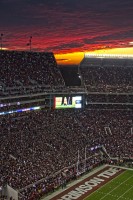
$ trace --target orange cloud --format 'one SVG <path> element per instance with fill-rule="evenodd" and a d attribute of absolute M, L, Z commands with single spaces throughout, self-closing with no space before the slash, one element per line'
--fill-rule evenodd
<path fill-rule="evenodd" d="M 3 47 L 12 50 L 29 50 L 27 44 L 31 35 L 32 35 L 32 51 L 50 51 L 54 52 L 59 64 L 79 64 L 83 57 L 83 52 L 99 51 L 106 52 L 104 51 L 110 52 L 112 49 L 133 47 L 132 39 L 133 35 L 133 1 L 129 0 L 130 1 L 120 0 L 119 1 L 113 0 L 110 1 L 100 0 L 84 0 L 81 4 L 81 0 L 43 0 L 0 0 L 0 18 L 2 19 L 0 22 L 0 29 L 3 34 Z M 128 49 L 123 49 L 124 53 L 128 52 Z"/>

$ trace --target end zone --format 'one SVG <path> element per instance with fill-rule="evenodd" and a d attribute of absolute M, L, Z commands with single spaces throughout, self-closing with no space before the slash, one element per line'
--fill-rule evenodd
<path fill-rule="evenodd" d="M 108 166 L 94 174 L 83 180 L 63 191 L 57 195 L 51 198 L 48 199 L 51 200 L 71 200 L 75 199 L 78 200 L 82 200 L 90 194 L 92 193 L 99 188 L 104 185 L 111 180 L 116 177 L 120 174 L 126 170 L 115 167 L 110 167 Z"/>

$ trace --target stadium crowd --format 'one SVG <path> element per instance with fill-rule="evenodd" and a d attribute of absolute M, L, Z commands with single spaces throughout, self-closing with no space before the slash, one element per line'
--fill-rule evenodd
<path fill-rule="evenodd" d="M 132 80 L 133 74 L 133 66 L 120 66 L 122 65 L 117 66 L 109 65 L 110 66 L 104 65 L 97 65 L 91 66 L 91 64 L 87 66 L 84 66 L 84 63 L 82 63 L 80 68 L 82 77 L 82 81 L 83 80 L 87 90 L 90 92 L 115 92 L 120 93 L 129 92 L 127 93 L 133 92 L 133 78 Z"/>
<path fill-rule="evenodd" d="M 57 66 L 53 53 L 44 53 L 30 52 L 4 51 L 0 51 L 0 66 L 1 70 L 0 85 L 0 90 L 7 94 L 7 89 L 14 90 L 15 92 L 19 92 L 23 91 L 23 94 L 27 90 L 31 90 L 32 93 L 35 90 L 39 92 L 42 86 L 42 89 L 48 89 L 49 86 L 49 88 L 58 86 L 62 88 L 64 85 L 64 81 L 61 74 L 59 69 Z"/>
<path fill-rule="evenodd" d="M 0 145 L 1 158 L 0 163 L 2 176 L 0 182 L 1 186 L 7 182 L 12 187 L 21 191 L 21 194 L 25 196 L 25 199 L 38 199 L 45 193 L 61 184 L 62 173 L 56 173 L 63 169 L 70 169 L 70 171 L 77 172 L 76 164 L 79 158 L 79 164 L 85 159 L 85 148 L 87 148 L 86 155 L 88 159 L 87 164 L 88 167 L 102 162 L 103 158 L 102 156 L 94 151 L 95 147 L 104 146 L 108 154 L 112 157 L 129 157 L 133 156 L 133 151 L 132 122 L 133 113 L 131 111 L 113 110 L 91 110 L 87 109 L 75 110 L 46 110 L 15 114 L 5 116 L 1 116 L 0 124 L 1 128 L 0 138 L 1 136 Z M 78 158 L 78 151 L 80 156 Z"/>
<path fill-rule="evenodd" d="M 22 200 L 35 200 L 39 199 L 44 195 L 60 186 L 65 187 L 66 183 L 71 180 L 84 171 L 89 170 L 94 166 L 101 164 L 105 161 L 105 157 L 114 158 L 133 157 L 133 114 L 132 110 L 114 110 L 90 109 L 86 107 L 84 109 L 44 110 L 17 113 L 13 113 L 9 115 L 0 115 L 0 122 L 0 172 L 1 176 L 0 181 L 0 188 L 7 184 L 16 190 L 18 190 Z M 52 87 L 57 87 L 61 89 L 65 84 L 52 53 L 18 52 L 0 51 L 0 65 L 1 69 L 0 90 L 0 96 L 2 91 L 7 91 L 8 88 L 17 88 L 22 91 L 24 87 L 31 87 L 31 93 L 37 92 L 38 88 L 40 93 L 45 87 L 46 91 Z M 133 70 L 132 63 L 128 62 L 128 68 L 126 62 L 121 68 L 116 61 L 116 67 L 113 66 L 114 61 L 109 61 L 104 63 L 104 67 L 100 65 L 94 59 L 94 64 L 90 63 L 88 67 L 81 65 L 80 69 L 83 80 L 88 91 L 109 92 L 133 92 Z M 133 95 L 110 95 L 88 95 L 87 102 L 108 102 L 119 103 L 132 102 Z M 2 112 L 4 107 L 6 111 L 11 108 L 6 102 L 0 108 Z M 12 106 L 13 109 L 22 108 L 24 104 L 18 105 L 13 103 Z M 41 99 L 35 106 L 43 105 Z M 34 105 L 34 102 L 30 103 L 25 103 L 25 106 Z"/>
<path fill-rule="evenodd" d="M 86 99 L 88 102 L 92 102 L 93 103 L 98 102 L 105 103 L 103 102 L 110 103 L 131 103 L 133 98 L 133 95 L 130 95 L 130 98 L 129 95 L 125 94 L 127 95 L 123 95 L 115 94 L 117 95 L 113 94 L 89 94 Z"/>

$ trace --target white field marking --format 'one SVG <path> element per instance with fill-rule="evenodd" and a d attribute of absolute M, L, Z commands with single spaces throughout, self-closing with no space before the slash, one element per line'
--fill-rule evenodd
<path fill-rule="evenodd" d="M 109 194 L 110 196 L 119 198 L 120 196 L 116 195 Z M 121 197 L 122 198 L 126 200 L 132 200 L 129 198 Z M 106 193 L 98 191 L 98 193 L 102 194 L 106 194 Z M 117 200 L 117 199 L 116 198 L 116 200 Z"/>
<path fill-rule="evenodd" d="M 96 192 L 97 192 L 101 189 L 105 187 L 107 185 L 112 182 L 118 177 L 125 173 L 127 171 L 125 171 L 115 177 L 110 181 L 106 183 L 102 186 L 93 192 L 82 200 L 86 200 L 86 198 L 90 197 L 92 195 Z"/>
<path fill-rule="evenodd" d="M 112 167 L 111 166 L 116 168 L 128 170 L 133 171 L 133 168 L 123 167 L 124 166 L 111 165 L 106 165 L 108 166 Z"/>
<path fill-rule="evenodd" d="M 126 183 L 125 185 L 130 187 L 131 185 Z M 121 184 L 121 182 L 117 182 L 115 181 L 116 184 Z"/>
<path fill-rule="evenodd" d="M 98 200 L 101 200 L 105 198 L 107 196 L 109 195 L 107 194 L 111 194 L 110 193 L 118 188 L 119 188 L 119 186 L 126 182 L 128 180 L 132 178 L 133 176 L 132 174 L 132 176 L 122 182 L 120 182 L 122 183 L 114 188 L 112 189 L 114 190 L 112 190 L 101 198 Z"/>
<path fill-rule="evenodd" d="M 122 199 L 124 195 L 133 188 L 133 186 L 130 188 L 125 192 L 118 198 L 116 200 L 120 199 L 122 196 Z"/>

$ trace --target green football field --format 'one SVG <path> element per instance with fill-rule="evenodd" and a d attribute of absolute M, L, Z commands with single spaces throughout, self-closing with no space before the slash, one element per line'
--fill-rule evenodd
<path fill-rule="evenodd" d="M 100 188 L 93 193 L 91 194 L 86 198 L 83 200 L 133 200 L 133 171 L 127 170 L 120 175 L 115 178 Z"/>

